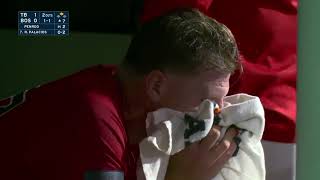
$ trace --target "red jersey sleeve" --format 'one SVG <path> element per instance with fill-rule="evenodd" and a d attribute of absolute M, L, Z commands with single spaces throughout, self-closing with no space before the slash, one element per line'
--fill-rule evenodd
<path fill-rule="evenodd" d="M 0 169 L 1 179 L 52 180 L 74 180 L 83 179 L 87 172 L 98 171 L 104 172 L 116 170 L 122 172 L 127 179 L 135 179 L 135 165 L 131 150 L 128 145 L 127 138 L 121 114 L 121 91 L 115 79 L 112 74 L 113 69 L 100 66 L 89 69 L 68 77 L 31 90 L 26 93 L 24 101 L 0 116 L 0 140 L 1 144 L 0 153 Z"/>

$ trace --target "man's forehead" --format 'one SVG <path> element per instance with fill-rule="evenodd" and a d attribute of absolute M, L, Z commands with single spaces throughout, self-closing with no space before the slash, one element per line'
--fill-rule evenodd
<path fill-rule="evenodd" d="M 215 71 L 205 71 L 195 74 L 170 74 L 172 73 L 167 74 L 169 78 L 177 82 L 182 83 L 201 84 L 208 84 L 212 85 L 216 84 L 221 86 L 229 83 L 230 75 L 232 74 L 228 73 L 222 73 Z"/>

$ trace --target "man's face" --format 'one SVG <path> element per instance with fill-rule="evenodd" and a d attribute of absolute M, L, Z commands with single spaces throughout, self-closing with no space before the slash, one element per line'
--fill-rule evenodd
<path fill-rule="evenodd" d="M 187 75 L 167 73 L 164 74 L 166 78 L 162 85 L 163 86 L 160 92 L 159 101 L 159 106 L 171 108 L 180 111 L 191 111 L 195 109 L 204 99 L 209 99 L 214 101 L 219 104 L 221 108 L 223 104 L 223 98 L 227 95 L 229 88 L 229 82 L 230 74 L 223 74 L 213 71 L 207 71 L 201 73 L 197 75 Z"/>

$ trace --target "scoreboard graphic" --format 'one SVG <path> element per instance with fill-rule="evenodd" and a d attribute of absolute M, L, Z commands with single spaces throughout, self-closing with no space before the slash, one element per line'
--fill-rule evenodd
<path fill-rule="evenodd" d="M 69 12 L 67 11 L 19 11 L 18 14 L 18 35 L 23 36 L 68 36 L 69 34 Z"/>

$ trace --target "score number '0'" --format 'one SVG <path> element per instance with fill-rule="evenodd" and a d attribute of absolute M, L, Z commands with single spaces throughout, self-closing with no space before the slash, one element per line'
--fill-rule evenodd
<path fill-rule="evenodd" d="M 21 18 L 20 21 L 22 23 L 31 23 L 32 22 L 31 18 Z M 33 23 L 37 23 L 38 22 L 36 18 L 34 20 L 33 18 Z"/>

